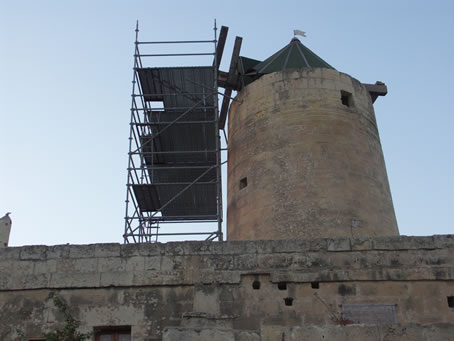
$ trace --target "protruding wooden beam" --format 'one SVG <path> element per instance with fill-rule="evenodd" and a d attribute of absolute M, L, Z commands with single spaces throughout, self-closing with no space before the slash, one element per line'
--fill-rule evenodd
<path fill-rule="evenodd" d="M 236 84 L 237 78 L 238 63 L 240 51 L 242 43 L 242 37 L 236 37 L 235 39 L 231 62 L 230 65 L 228 79 L 228 83 L 232 84 Z"/>
<path fill-rule="evenodd" d="M 218 86 L 224 88 L 228 87 L 227 84 L 228 77 L 228 73 L 220 70 L 218 72 Z"/>
<path fill-rule="evenodd" d="M 363 84 L 370 95 L 372 100 L 373 104 L 378 97 L 379 96 L 385 96 L 387 93 L 387 88 L 385 84 L 385 83 L 378 81 L 374 84 L 367 84 L 363 83 Z"/>
<path fill-rule="evenodd" d="M 236 37 L 235 40 L 229 71 L 222 104 L 219 119 L 219 129 L 224 129 L 230 102 L 230 98 L 232 93 L 232 86 L 228 86 L 231 84 L 236 84 L 237 80 L 238 68 L 238 63 L 239 57 L 242 41 L 242 37 Z"/>
<path fill-rule="evenodd" d="M 219 70 L 220 65 L 222 58 L 223 53 L 227 37 L 228 31 L 229 28 L 225 26 L 222 26 L 220 30 L 220 32 L 217 46 L 216 50 L 216 54 L 217 58 L 216 61 L 217 69 Z M 213 62 L 213 67 L 214 65 L 214 60 Z"/>
<path fill-rule="evenodd" d="M 230 75 L 226 72 L 219 70 L 218 73 L 218 86 L 224 88 L 232 88 L 232 90 L 239 90 L 241 89 L 239 79 L 237 78 L 235 84 L 228 83 L 228 75 Z"/>

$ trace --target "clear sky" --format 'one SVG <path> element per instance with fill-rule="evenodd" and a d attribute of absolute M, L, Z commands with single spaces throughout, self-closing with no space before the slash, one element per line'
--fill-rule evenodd
<path fill-rule="evenodd" d="M 302 42 L 338 70 L 347 73 L 365 83 L 386 82 L 390 94 L 377 100 L 375 107 L 400 233 L 407 235 L 427 235 L 453 233 L 454 190 L 453 179 L 454 74 L 452 65 L 454 60 L 454 1 L 419 1 L 345 1 L 108 1 L 16 0 L 0 2 L 0 214 L 11 210 L 13 222 L 10 245 L 121 242 L 124 228 L 124 210 L 135 21 L 140 20 L 140 40 L 176 40 L 213 39 L 213 21 L 231 27 L 221 69 L 227 70 L 235 34 L 243 37 L 242 55 L 257 59 L 264 59 L 286 45 L 293 36 L 293 28 L 308 32 Z"/>

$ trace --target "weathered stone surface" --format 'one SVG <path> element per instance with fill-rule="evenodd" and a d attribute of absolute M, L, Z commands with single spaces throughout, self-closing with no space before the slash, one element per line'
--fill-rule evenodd
<path fill-rule="evenodd" d="M 240 332 L 235 332 L 235 341 L 259 341 L 261 340 L 260 335 L 258 332 L 248 331 L 238 331 Z"/>
<path fill-rule="evenodd" d="M 358 325 L 336 326 L 314 326 L 287 328 L 280 326 L 267 326 L 262 328 L 261 341 L 273 341 L 277 340 L 294 341 L 302 341 L 306 340 L 317 341 L 334 340 L 345 341 L 356 340 L 391 341 L 445 341 L 452 340 L 452 335 L 454 335 L 454 324 L 438 324 L 428 325 L 407 324 L 403 325 L 390 325 L 376 326 Z"/>
<path fill-rule="evenodd" d="M 351 250 L 351 246 L 350 239 L 348 238 L 338 238 L 336 239 L 329 239 L 328 242 L 328 251 L 349 251 Z"/>
<path fill-rule="evenodd" d="M 166 338 L 224 338 L 237 341 L 280 340 L 322 340 L 323 336 L 343 340 L 353 339 L 390 340 L 439 340 L 448 339 L 454 323 L 454 308 L 449 306 L 447 297 L 454 296 L 454 239 L 449 235 L 428 237 L 333 238 L 308 241 L 303 240 L 224 242 L 186 242 L 182 243 L 121 245 L 117 244 L 44 246 L 0 249 L 0 340 L 14 340 L 16 327 L 23 327 L 29 337 L 40 337 L 39 333 L 56 325 L 61 320 L 50 298 L 53 293 L 62 296 L 75 308 L 74 312 L 81 318 L 81 330 L 92 331 L 96 326 L 117 325 L 131 326 L 133 340 L 161 340 L 167 327 Z M 349 324 L 342 316 L 342 305 L 396 305 L 396 325 L 376 328 Z M 194 314 L 190 325 L 182 316 L 188 312 L 209 313 L 230 318 L 213 320 L 205 319 L 204 325 L 196 326 Z M 24 317 L 30 321 L 23 325 Z"/>
<path fill-rule="evenodd" d="M 450 236 L 417 237 L 341 238 L 318 239 L 310 241 L 301 240 L 217 242 L 187 242 L 183 243 L 119 245 L 115 244 L 40 246 L 28 246 L 20 248 L 5 248 L 0 251 L 0 275 L 11 277 L 11 269 L 14 274 L 14 280 L 0 281 L 0 290 L 24 289 L 22 284 L 14 288 L 15 283 L 25 283 L 23 276 L 46 274 L 55 288 L 71 285 L 78 287 L 109 285 L 108 281 L 100 281 L 101 275 L 105 278 L 111 278 L 114 273 L 120 274 L 118 281 L 130 285 L 166 285 L 202 283 L 239 283 L 241 274 L 260 273 L 272 273 L 271 281 L 309 282 L 316 281 L 393 280 L 451 280 L 454 275 L 454 238 Z M 90 274 L 98 274 L 96 282 Z M 37 287 L 32 283 L 26 286 L 32 288 Z"/>
<path fill-rule="evenodd" d="M 174 328 L 164 330 L 163 341 L 179 341 L 183 340 L 188 341 L 214 341 L 212 340 L 221 341 L 235 341 L 233 330 L 214 329 L 196 329 Z"/>
<path fill-rule="evenodd" d="M 22 248 L 20 252 L 20 259 L 25 260 L 40 260 L 47 259 L 47 247 L 42 245 L 39 245 L 35 246 L 27 246 Z"/>
<path fill-rule="evenodd" d="M 120 252 L 121 248 L 120 244 L 116 243 L 111 243 L 107 244 L 95 244 L 95 257 L 100 257 L 98 258 L 107 257 L 116 257 L 120 256 Z"/>
<path fill-rule="evenodd" d="M 97 273 L 53 273 L 49 282 L 49 288 L 70 288 L 99 287 L 100 283 L 101 274 Z M 46 288 L 38 285 L 33 288 Z"/>
<path fill-rule="evenodd" d="M 95 256 L 96 248 L 96 244 L 91 244 L 93 245 L 69 245 L 69 257 L 72 258 L 94 258 Z"/>
<path fill-rule="evenodd" d="M 208 310 L 205 309 L 203 313 L 199 312 L 188 313 L 183 315 L 182 321 L 180 327 L 167 328 L 164 332 L 163 337 L 163 341 L 182 340 L 204 340 L 208 341 L 219 340 L 244 341 L 259 341 L 260 337 L 258 333 L 253 331 L 240 331 L 232 329 L 232 316 L 227 316 L 219 315 L 219 312 L 208 312 L 212 308 L 208 307 Z M 209 293 L 211 290 L 207 289 Z M 196 306 L 195 308 L 201 308 Z"/>
<path fill-rule="evenodd" d="M 55 272 L 62 273 L 89 273 L 98 272 L 98 267 L 99 259 L 95 258 L 66 258 L 62 259 L 54 260 L 56 264 Z M 35 265 L 39 263 L 41 262 L 35 262 Z"/>
<path fill-rule="evenodd" d="M 232 102 L 229 113 L 229 140 L 227 233 L 229 240 L 288 239 L 311 239 L 320 237 L 361 236 L 398 236 L 397 226 L 372 102 L 369 93 L 359 81 L 335 70 L 319 69 L 305 69 L 284 71 L 265 75 L 246 86 L 237 96 L 238 101 Z M 247 187 L 240 186 L 242 179 L 247 179 Z M 342 102 L 342 95 L 349 97 L 348 103 Z"/>
<path fill-rule="evenodd" d="M 70 250 L 70 248 L 66 245 L 56 245 L 52 246 L 48 246 L 47 249 L 46 255 L 47 259 L 56 259 L 69 258 Z"/>
<path fill-rule="evenodd" d="M 259 332 L 247 331 L 236 331 L 231 329 L 213 328 L 180 328 L 169 328 L 165 330 L 162 341 L 182 341 L 180 340 L 208 341 L 260 341 L 261 340 Z"/>

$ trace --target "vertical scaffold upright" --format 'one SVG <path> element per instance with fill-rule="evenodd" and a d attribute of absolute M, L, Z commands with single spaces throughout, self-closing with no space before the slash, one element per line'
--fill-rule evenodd
<path fill-rule="evenodd" d="M 156 242 L 161 235 L 171 239 L 177 236 L 197 236 L 210 240 L 223 240 L 222 225 L 221 147 L 220 143 L 218 105 L 218 87 L 217 28 L 214 24 L 214 40 L 174 41 L 138 41 L 138 23 L 136 32 L 129 146 L 124 242 L 131 243 Z M 179 57 L 186 56 L 213 56 L 213 64 L 208 66 L 160 67 L 147 66 L 146 62 L 154 58 Z M 191 46 L 191 53 L 163 53 L 141 54 L 140 47 L 145 44 L 149 47 L 180 45 Z M 213 52 L 192 52 L 194 48 L 199 48 L 211 43 L 214 47 Z"/>

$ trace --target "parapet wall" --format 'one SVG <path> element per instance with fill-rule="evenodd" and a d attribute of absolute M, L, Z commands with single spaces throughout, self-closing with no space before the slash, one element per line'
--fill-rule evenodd
<path fill-rule="evenodd" d="M 300 327 L 307 326 L 322 331 L 339 326 L 356 324 L 354 312 L 345 309 L 360 308 L 381 316 L 369 316 L 372 324 L 415 325 L 447 324 L 450 331 L 454 322 L 454 309 L 446 299 L 454 295 L 454 235 L 425 237 L 348 238 L 281 241 L 191 242 L 159 244 L 115 244 L 31 246 L 0 249 L 0 339 L 10 340 L 18 327 L 23 326 L 30 337 L 39 337 L 41 333 L 59 321 L 48 317 L 56 313 L 49 297 L 54 294 L 60 295 L 70 303 L 81 322 L 81 329 L 91 332 L 95 327 L 108 325 L 131 326 L 133 340 L 172 340 L 169 335 L 178 335 L 183 314 L 195 312 L 210 314 L 229 321 L 229 329 L 243 333 L 242 340 L 273 340 L 272 333 L 302 333 Z"/>
<path fill-rule="evenodd" d="M 167 285 L 189 285 L 214 282 L 236 284 L 240 283 L 241 275 L 270 273 L 271 282 L 287 281 L 292 282 L 375 280 L 454 280 L 454 235 L 419 237 L 345 238 L 330 239 L 275 241 L 195 242 L 183 242 L 160 244 L 103 244 L 81 245 L 33 246 L 8 248 L 0 250 L 0 291 L 46 288 L 90 288 L 120 286 Z"/>

